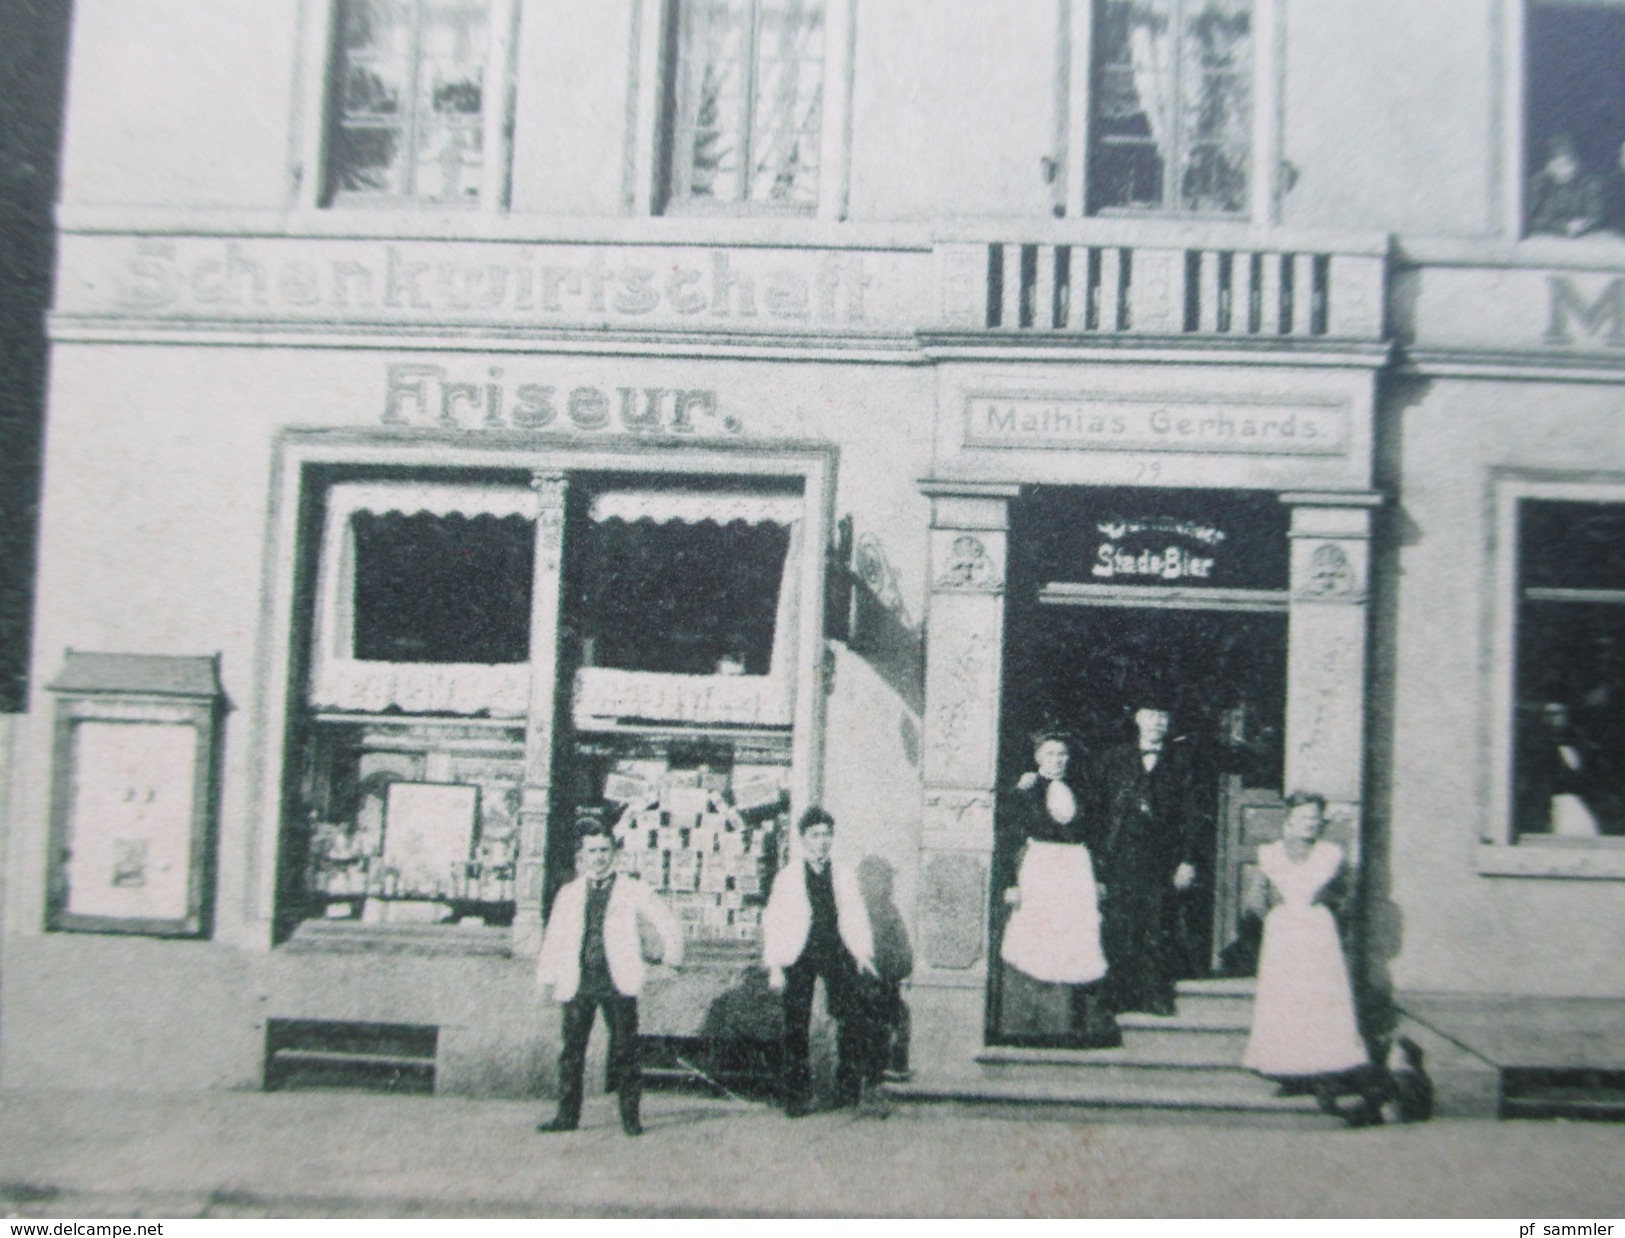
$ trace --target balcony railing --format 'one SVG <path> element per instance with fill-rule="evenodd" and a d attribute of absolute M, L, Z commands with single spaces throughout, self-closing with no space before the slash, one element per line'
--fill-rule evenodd
<path fill-rule="evenodd" d="M 939 247 L 946 264 L 945 309 L 949 327 L 1021 335 L 1191 335 L 1289 339 L 1380 339 L 1383 331 L 1385 248 L 1373 243 L 1343 247 L 1328 245 L 1142 244 L 999 241 L 981 244 L 955 243 Z"/>

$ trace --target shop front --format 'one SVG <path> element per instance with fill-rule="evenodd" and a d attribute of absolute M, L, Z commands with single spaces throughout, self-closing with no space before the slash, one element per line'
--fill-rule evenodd
<path fill-rule="evenodd" d="M 1315 791 L 1328 799 L 1328 833 L 1357 861 L 1361 854 L 1369 545 L 1378 495 L 1371 483 L 1375 360 L 1252 371 L 1211 365 L 1124 366 L 1098 356 L 1002 366 L 954 357 L 950 345 L 940 363 L 936 458 L 920 488 L 932 499 L 931 638 L 927 656 L 922 857 L 915 1029 L 943 1076 L 973 1074 L 999 1045 L 1066 1044 L 1077 1029 L 998 956 L 1016 844 L 1002 819 L 1015 781 L 1032 766 L 1034 736 L 1061 733 L 1085 770 L 1134 740 L 1133 715 L 1142 708 L 1169 714 L 1168 752 L 1179 758 L 1185 823 L 1196 844 L 1197 882 L 1182 896 L 1179 973 L 1187 979 L 1252 973 L 1242 897 L 1258 845 L 1277 836 L 1288 791 Z"/>

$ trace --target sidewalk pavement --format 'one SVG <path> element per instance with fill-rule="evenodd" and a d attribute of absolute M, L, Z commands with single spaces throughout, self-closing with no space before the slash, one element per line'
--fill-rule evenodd
<path fill-rule="evenodd" d="M 0 1093 L 0 1210 L 18 1216 L 90 1217 L 907 1215 L 912 1216 L 1462 1216 L 1606 1219 L 1625 1217 L 1625 1127 L 1603 1123 L 1450 1121 L 1352 1131 L 1206 1123 L 1176 1115 L 1129 1117 L 943 1105 L 902 1106 L 886 1121 L 826 1112 L 793 1122 L 768 1108 L 665 1092 L 646 1097 L 646 1135 L 633 1141 L 620 1134 L 611 1097 L 590 1097 L 582 1131 L 568 1136 L 533 1132 L 546 1104 L 314 1091 L 281 1093 Z"/>

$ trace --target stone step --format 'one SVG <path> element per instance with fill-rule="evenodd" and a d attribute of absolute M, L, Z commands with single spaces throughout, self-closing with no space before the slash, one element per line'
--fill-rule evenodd
<path fill-rule="evenodd" d="M 1125 1012 L 1117 1016 L 1118 1025 L 1126 1031 L 1132 1029 L 1152 1032 L 1205 1031 L 1219 1032 L 1232 1031 L 1245 1032 L 1251 1028 L 1252 1008 L 1250 1002 L 1244 1006 L 1218 1001 L 1212 1003 L 1194 1002 L 1181 998 L 1177 1012 L 1171 1015 L 1158 1015 L 1136 1012 Z"/>
<path fill-rule="evenodd" d="M 1292 1116 L 1336 1125 L 1336 1120 L 1322 1114 L 1311 1097 L 1279 1095 L 1275 1085 L 1239 1069 L 1099 1065 L 1089 1068 L 1027 1066 L 1008 1071 L 986 1070 L 979 1076 L 922 1076 L 887 1089 L 895 1099 L 907 1101 L 951 1101 L 1068 1106 L 1090 1109 L 1261 1113 Z"/>
<path fill-rule="evenodd" d="M 1177 990 L 1177 1008 L 1181 1017 L 1206 1021 L 1227 1022 L 1236 1025 L 1250 1025 L 1255 995 L 1255 983 L 1251 978 L 1215 980 L 1181 981 Z"/>
<path fill-rule="evenodd" d="M 1240 1065 L 1245 1038 L 1202 1033 L 1187 1035 L 1165 1034 L 1139 1039 L 1130 1036 L 1120 1048 L 1087 1050 L 1058 1048 L 990 1047 L 976 1056 L 977 1063 L 986 1069 L 1017 1070 L 1031 1066 L 1082 1069 L 1103 1065 L 1125 1065 L 1151 1067 L 1193 1067 L 1235 1069 Z"/>
<path fill-rule="evenodd" d="M 1181 997 L 1188 995 L 1201 996 L 1238 996 L 1252 998 L 1256 992 L 1256 979 L 1252 977 L 1237 977 L 1231 978 L 1211 977 L 1179 980 L 1176 985 L 1177 994 Z"/>

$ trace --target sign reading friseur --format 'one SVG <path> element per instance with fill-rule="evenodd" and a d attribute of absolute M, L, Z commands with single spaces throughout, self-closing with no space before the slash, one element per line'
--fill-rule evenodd
<path fill-rule="evenodd" d="M 744 331 L 829 330 L 863 333 L 912 326 L 932 272 L 928 254 L 902 251 L 645 245 L 584 245 L 269 237 L 154 237 L 71 234 L 63 237 L 57 310 L 60 315 L 188 322 L 270 321 L 295 323 L 531 326 L 561 324 Z"/>
<path fill-rule="evenodd" d="M 965 445 L 987 448 L 1178 452 L 1257 455 L 1339 455 L 1348 449 L 1351 409 L 1342 402 L 1235 400 L 1195 403 L 1190 396 L 1168 397 L 1087 393 L 972 391 L 965 396 Z"/>

